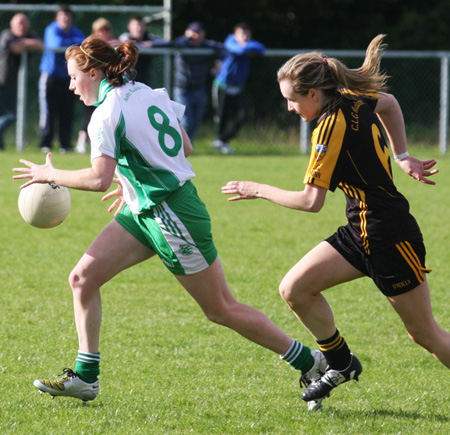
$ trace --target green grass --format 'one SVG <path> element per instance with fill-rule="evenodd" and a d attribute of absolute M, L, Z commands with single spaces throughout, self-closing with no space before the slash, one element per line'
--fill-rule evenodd
<path fill-rule="evenodd" d="M 101 392 L 97 400 L 86 405 L 75 399 L 42 397 L 32 385 L 34 378 L 58 376 L 64 367 L 73 367 L 77 349 L 71 297 L 67 276 L 93 238 L 110 219 L 100 194 L 72 190 L 72 210 L 63 225 L 49 230 L 39 230 L 25 224 L 18 213 L 17 204 L 20 183 L 11 179 L 11 171 L 20 157 L 43 163 L 43 155 L 31 151 L 22 155 L 9 151 L 1 154 L 0 202 L 2 206 L 0 257 L 0 343 L 0 434 L 309 434 L 448 434 L 450 426 L 448 395 L 450 373 L 427 353 L 409 340 L 400 321 L 385 299 L 367 278 L 325 292 L 334 310 L 338 327 L 362 362 L 364 370 L 360 380 L 341 387 L 334 392 L 321 413 L 307 413 L 298 388 L 298 374 L 273 354 L 206 320 L 200 310 L 156 258 L 125 272 L 103 287 L 103 303 Z M 278 284 L 288 269 L 307 251 L 345 221 L 343 193 L 328 194 L 325 208 L 318 214 L 303 214 L 262 201 L 228 203 L 219 188 L 231 179 L 252 179 L 290 189 L 301 189 L 307 156 L 272 157 L 220 156 L 203 155 L 190 158 L 198 177 L 194 181 L 212 216 L 214 236 L 231 288 L 239 300 L 259 308 L 288 333 L 314 347 L 314 340 L 297 321 L 278 295 Z M 438 185 L 434 187 L 422 185 L 395 169 L 398 188 L 409 197 L 412 210 L 421 225 L 428 251 L 427 266 L 435 270 L 429 276 L 436 318 L 444 328 L 450 329 L 448 279 L 450 228 L 448 217 L 450 159 L 434 150 L 414 149 L 417 156 L 438 158 L 441 173 L 435 177 Z M 81 168 L 90 164 L 87 156 L 54 154 L 56 167 Z"/>

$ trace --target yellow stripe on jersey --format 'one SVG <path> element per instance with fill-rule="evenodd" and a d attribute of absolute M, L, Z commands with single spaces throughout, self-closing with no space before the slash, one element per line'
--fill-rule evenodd
<path fill-rule="evenodd" d="M 414 272 L 420 284 L 425 280 L 425 276 L 423 272 L 425 270 L 421 264 L 419 259 L 409 242 L 401 242 L 397 244 L 396 243 L 396 247 Z"/>
<path fill-rule="evenodd" d="M 330 141 L 331 134 L 335 126 L 337 119 L 338 118 L 334 115 L 329 117 L 326 117 L 323 123 L 323 128 L 321 128 L 320 144 L 326 144 L 328 145 Z"/>
<path fill-rule="evenodd" d="M 339 92 L 344 95 L 347 94 L 347 95 L 360 96 L 368 97 L 372 98 L 377 99 L 379 98 L 379 93 L 376 91 L 374 91 L 366 93 L 358 93 L 347 89 L 343 89 Z"/>
<path fill-rule="evenodd" d="M 341 152 L 343 140 L 346 130 L 346 121 L 341 109 L 327 117 L 317 125 L 313 132 L 311 140 L 311 154 L 309 164 L 304 179 L 304 184 L 310 184 L 329 189 L 331 182 L 331 177 L 334 171 L 328 168 L 334 168 L 337 162 Z"/>

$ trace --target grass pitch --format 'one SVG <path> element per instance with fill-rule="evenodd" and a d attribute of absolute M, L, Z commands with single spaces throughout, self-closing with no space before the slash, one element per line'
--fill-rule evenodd
<path fill-rule="evenodd" d="M 20 182 L 10 179 L 20 157 L 39 163 L 45 156 L 36 152 L 17 153 L 10 151 L 1 154 L 0 201 L 1 205 L 0 289 L 0 433 L 5 434 L 425 434 L 446 434 L 450 433 L 449 372 L 409 339 L 398 317 L 368 278 L 327 290 L 326 294 L 333 308 L 339 329 L 365 368 L 359 382 L 351 382 L 335 390 L 320 413 L 308 413 L 299 395 L 298 374 L 276 356 L 224 328 L 209 323 L 194 302 L 156 258 L 123 273 L 103 288 L 101 391 L 96 401 L 84 405 L 77 399 L 41 397 L 31 383 L 37 378 L 57 376 L 64 367 L 73 367 L 77 349 L 71 294 L 66 280 L 71 269 L 98 232 L 111 218 L 97 193 L 72 191 L 72 210 L 63 225 L 42 231 L 25 224 L 16 208 Z M 191 160 L 197 175 L 195 183 L 212 216 L 214 236 L 231 288 L 238 299 L 262 310 L 286 332 L 314 348 L 314 341 L 280 299 L 276 288 L 286 271 L 309 249 L 345 222 L 343 193 L 329 194 L 324 209 L 318 214 L 299 213 L 262 201 L 228 203 L 219 188 L 231 179 L 251 179 L 290 189 L 300 189 L 308 157 L 192 156 Z M 395 178 L 399 189 L 410 199 L 412 211 L 421 225 L 428 251 L 427 266 L 434 270 L 429 276 L 436 318 L 444 328 L 450 329 L 448 284 L 450 256 L 450 226 L 448 222 L 450 158 L 431 150 L 412 150 L 418 157 L 436 157 L 441 173 L 435 177 L 438 186 L 421 185 L 395 168 Z M 90 164 L 87 156 L 54 154 L 56 167 L 81 168 Z"/>

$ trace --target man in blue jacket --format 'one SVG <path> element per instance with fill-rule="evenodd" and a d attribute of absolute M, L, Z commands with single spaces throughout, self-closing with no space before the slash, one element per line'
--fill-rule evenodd
<path fill-rule="evenodd" d="M 174 42 L 174 46 L 178 48 L 187 48 L 194 49 L 201 48 L 214 50 L 214 54 L 201 54 L 197 55 L 189 54 L 183 54 L 183 51 L 175 53 L 175 71 L 173 96 L 174 100 L 186 106 L 186 108 L 182 123 L 192 143 L 194 142 L 199 126 L 203 118 L 207 101 L 207 95 L 206 86 L 211 73 L 211 69 L 212 59 L 214 59 L 214 69 L 218 70 L 221 61 L 225 55 L 223 44 L 210 40 L 205 39 L 206 33 L 203 25 L 198 22 L 192 22 L 187 27 L 184 35 L 177 38 Z"/>
<path fill-rule="evenodd" d="M 40 122 L 41 138 L 39 146 L 43 152 L 51 151 L 55 126 L 55 122 L 58 122 L 59 139 L 62 153 L 72 151 L 71 138 L 74 115 L 74 108 L 76 97 L 69 89 L 70 80 L 67 70 L 64 51 L 60 52 L 45 50 L 40 65 L 41 74 L 39 84 Z M 74 44 L 80 44 L 86 37 L 79 29 L 72 25 L 73 19 L 73 11 L 67 6 L 62 6 L 57 10 L 55 21 L 46 27 L 44 34 L 44 44 L 47 49 L 64 48 Z"/>
<path fill-rule="evenodd" d="M 247 112 L 244 93 L 245 84 L 248 78 L 250 67 L 250 59 L 252 55 L 264 54 L 265 46 L 261 43 L 251 39 L 251 30 L 247 23 L 239 23 L 234 28 L 233 34 L 230 34 L 225 41 L 225 47 L 228 52 L 227 56 L 223 62 L 221 69 L 216 76 L 213 85 L 213 90 L 212 94 L 215 113 L 214 119 L 215 123 L 215 138 L 212 146 L 217 149 L 223 154 L 229 154 L 235 151 L 227 142 L 235 136 L 245 121 L 247 116 Z"/>

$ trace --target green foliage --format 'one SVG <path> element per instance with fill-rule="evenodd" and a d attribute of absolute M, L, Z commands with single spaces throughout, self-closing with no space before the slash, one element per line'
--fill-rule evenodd
<path fill-rule="evenodd" d="M 395 0 L 361 1 L 349 0 L 329 0 L 325 1 L 309 0 L 242 0 L 217 1 L 211 0 L 172 0 L 173 18 L 173 36 L 181 35 L 190 21 L 199 20 L 206 24 L 207 37 L 222 41 L 238 22 L 245 21 L 251 24 L 255 38 L 265 42 L 269 48 L 307 48 L 364 49 L 373 37 L 380 33 L 388 33 L 391 48 L 397 50 L 450 50 L 450 30 L 448 24 L 450 17 L 450 3 L 446 0 L 437 0 L 427 3 L 425 8 L 423 1 L 413 0 L 405 1 Z M 95 5 L 131 5 L 160 6 L 164 4 L 163 0 L 96 0 Z M 31 4 L 30 0 L 14 0 L 18 4 Z M 88 0 L 80 0 L 72 4 L 93 4 Z M 59 4 L 59 1 L 44 1 L 37 3 Z"/>
<path fill-rule="evenodd" d="M 20 182 L 11 180 L 11 168 L 19 165 L 18 158 L 24 158 L 41 164 L 44 160 L 43 154 L 28 152 L 22 155 L 8 151 L 1 155 L 0 202 L 2 206 L 0 260 L 0 308 L 0 381 L 0 433 L 57 435 L 86 434 L 309 434 L 447 434 L 449 425 L 448 408 L 448 371 L 423 350 L 409 341 L 399 319 L 370 281 L 365 279 L 343 285 L 325 293 L 335 312 L 338 326 L 365 367 L 360 381 L 340 387 L 326 401 L 322 413 L 307 413 L 298 388 L 298 374 L 269 352 L 206 320 L 198 307 L 156 258 L 121 274 L 103 288 L 102 365 L 100 396 L 94 402 L 83 405 L 76 399 L 41 397 L 31 383 L 37 378 L 57 376 L 66 365 L 73 367 L 77 346 L 70 291 L 66 277 L 93 238 L 110 219 L 100 194 L 72 190 L 72 210 L 64 224 L 49 230 L 34 229 L 22 221 L 16 207 Z M 343 195 L 339 192 L 328 195 L 325 207 L 319 214 L 304 214 L 262 201 L 228 203 L 219 188 L 231 179 L 251 179 L 290 189 L 300 189 L 307 156 L 248 157 L 203 155 L 191 158 L 197 177 L 194 181 L 212 216 L 214 236 L 232 291 L 239 300 L 259 308 L 288 333 L 313 347 L 314 341 L 279 298 L 277 287 L 284 274 L 303 254 L 345 221 Z M 441 173 L 436 175 L 437 187 L 422 185 L 395 169 L 398 188 L 410 198 L 412 210 L 421 225 L 428 248 L 427 266 L 435 271 L 429 276 L 436 318 L 444 328 L 450 329 L 448 279 L 450 229 L 447 218 L 450 162 L 448 156 L 440 156 L 433 150 L 416 148 L 414 154 L 438 159 Z M 54 154 L 54 164 L 62 168 L 81 168 L 90 165 L 88 156 Z"/>

